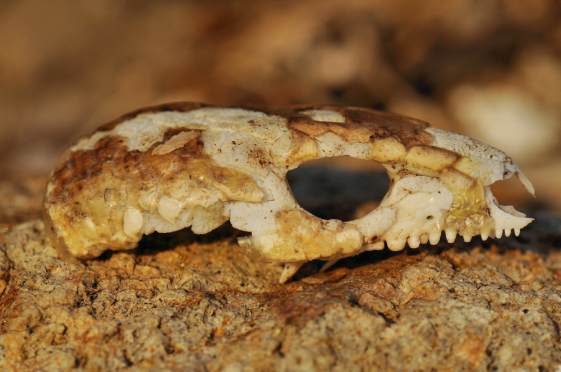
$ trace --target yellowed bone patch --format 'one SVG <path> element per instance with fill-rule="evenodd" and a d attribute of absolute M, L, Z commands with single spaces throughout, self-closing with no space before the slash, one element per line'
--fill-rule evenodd
<path fill-rule="evenodd" d="M 276 217 L 279 229 L 278 233 L 283 242 L 277 246 L 281 249 L 273 249 L 266 253 L 269 259 L 284 262 L 290 262 L 334 257 L 338 258 L 347 256 L 349 252 L 359 249 L 364 243 L 364 238 L 355 226 L 336 220 L 324 221 L 301 210 L 291 210 L 278 213 Z"/>
<path fill-rule="evenodd" d="M 370 155 L 372 159 L 381 163 L 393 162 L 398 161 L 402 161 L 406 153 L 406 149 L 404 145 L 397 139 L 393 137 L 383 139 L 379 139 L 374 142 L 372 151 Z"/>
<path fill-rule="evenodd" d="M 222 167 L 215 167 L 212 168 L 212 173 L 218 189 L 225 193 L 227 197 L 232 200 L 236 200 L 250 202 L 259 202 L 263 200 L 265 195 L 259 186 L 258 186 L 253 178 L 242 172 L 234 169 Z"/>
<path fill-rule="evenodd" d="M 441 149 L 431 146 L 417 146 L 412 148 L 411 148 L 406 156 L 406 160 L 407 164 L 418 168 L 424 168 L 436 171 L 441 171 L 455 163 L 460 158 L 459 154 L 447 150 Z"/>
<path fill-rule="evenodd" d="M 318 146 L 315 140 L 298 132 L 294 132 L 292 140 L 292 147 L 286 158 L 286 164 L 292 165 L 293 164 L 299 164 L 309 160 L 316 159 L 318 156 Z"/>

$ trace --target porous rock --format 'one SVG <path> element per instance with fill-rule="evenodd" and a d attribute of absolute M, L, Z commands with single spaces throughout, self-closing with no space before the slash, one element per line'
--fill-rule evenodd
<path fill-rule="evenodd" d="M 226 226 L 206 236 L 197 236 L 186 230 L 177 233 L 145 237 L 136 250 L 104 253 L 101 257 L 73 264 L 61 260 L 46 237 L 43 223 L 29 214 L 29 221 L 10 224 L 6 220 L 0 240 L 0 329 L 0 371 L 68 370 L 103 371 L 111 370 L 278 371 L 374 370 L 387 371 L 467 370 L 471 371 L 556 370 L 561 361 L 559 329 L 561 322 L 561 254 L 535 252 L 538 247 L 559 245 L 559 222 L 553 218 L 540 225 L 540 219 L 520 237 L 496 241 L 447 244 L 399 252 L 369 252 L 341 261 L 328 272 L 318 273 L 321 263 L 309 263 L 286 285 L 276 283 L 282 267 L 250 261 L 235 241 L 236 231 Z"/>

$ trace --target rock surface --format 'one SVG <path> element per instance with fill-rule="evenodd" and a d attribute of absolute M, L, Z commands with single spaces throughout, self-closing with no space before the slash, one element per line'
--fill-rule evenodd
<path fill-rule="evenodd" d="M 557 370 L 561 364 L 559 329 L 561 322 L 561 264 L 559 220 L 541 215 L 521 236 L 485 242 L 475 239 L 470 243 L 441 244 L 397 253 L 371 252 L 340 261 L 327 272 L 319 273 L 320 261 L 304 265 L 293 281 L 283 286 L 277 283 L 282 267 L 249 261 L 235 242 L 236 231 L 226 226 L 209 235 L 197 236 L 188 231 L 144 237 L 137 250 L 105 254 L 99 258 L 76 264 L 61 261 L 45 236 L 43 224 L 33 212 L 39 198 L 29 189 L 18 189 L 4 183 L 0 185 L 0 195 L 19 198 L 19 203 L 1 203 L 0 270 L 0 371 L 69 370 L 100 371 L 115 370 L 272 371 L 356 371 L 365 370 L 398 371 L 463 370 L 470 371 Z"/>

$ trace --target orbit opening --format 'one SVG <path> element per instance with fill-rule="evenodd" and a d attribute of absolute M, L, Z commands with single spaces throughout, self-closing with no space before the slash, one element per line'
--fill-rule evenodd
<path fill-rule="evenodd" d="M 312 160 L 304 163 L 297 168 L 288 172 L 287 181 L 297 202 L 301 207 L 315 216 L 326 220 L 333 219 L 344 221 L 354 220 L 364 216 L 376 208 L 389 190 L 390 181 L 385 169 L 381 164 L 371 160 L 354 159 L 348 156 L 341 156 Z"/>
<path fill-rule="evenodd" d="M 500 205 L 511 205 L 518 210 L 526 210 L 531 208 L 533 203 L 535 203 L 534 197 L 527 191 L 519 180 L 515 176 L 508 179 L 497 181 L 490 185 L 490 188 L 493 195 L 497 200 Z"/>

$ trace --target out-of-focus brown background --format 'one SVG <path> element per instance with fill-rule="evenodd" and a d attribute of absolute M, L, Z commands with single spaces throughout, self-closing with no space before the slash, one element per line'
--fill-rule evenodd
<path fill-rule="evenodd" d="M 138 107 L 170 101 L 189 100 L 227 104 L 252 102 L 279 105 L 306 103 L 333 103 L 389 110 L 429 121 L 433 126 L 453 130 L 486 141 L 510 154 L 536 186 L 539 204 L 561 211 L 561 4 L 552 0 L 426 0 L 388 1 L 384 0 L 186 1 L 169 0 L 153 1 L 79 1 L 5 0 L 0 2 L 0 180 L 49 172 L 61 151 L 73 140 L 106 121 Z M 499 201 L 524 207 L 536 202 L 526 197 L 521 187 L 510 181 L 498 186 Z"/>

